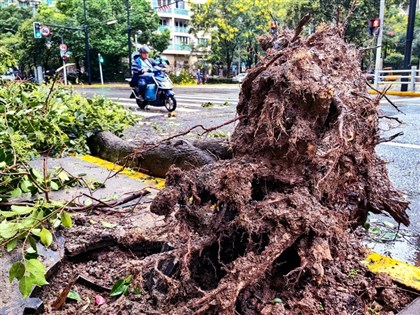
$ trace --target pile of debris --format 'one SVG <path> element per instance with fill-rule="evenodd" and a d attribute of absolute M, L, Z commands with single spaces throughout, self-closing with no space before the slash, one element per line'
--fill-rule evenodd
<path fill-rule="evenodd" d="M 266 57 L 251 71 L 243 82 L 237 112 L 241 118 L 232 136 L 233 158 L 190 170 L 172 167 L 167 175 L 165 189 L 159 193 L 152 203 L 151 212 L 165 216 L 166 223 L 155 230 L 156 234 L 166 233 L 165 251 L 120 264 L 120 274 L 131 275 L 134 286 L 144 289 L 144 294 L 121 298 L 109 304 L 103 305 L 97 313 L 110 314 L 273 314 L 366 314 L 369 310 L 383 314 L 394 314 L 414 298 L 394 284 L 390 279 L 370 273 L 360 263 L 365 254 L 352 230 L 365 222 L 368 212 L 390 214 L 397 222 L 408 225 L 407 204 L 390 183 L 384 163 L 373 151 L 380 140 L 378 132 L 378 99 L 371 99 L 367 94 L 365 80 L 360 69 L 361 51 L 344 42 L 334 27 L 324 26 L 308 37 L 300 36 L 298 32 L 285 32 L 276 37 L 261 38 L 261 44 L 266 50 Z M 130 243 L 144 239 L 145 235 L 128 234 L 122 242 Z"/>

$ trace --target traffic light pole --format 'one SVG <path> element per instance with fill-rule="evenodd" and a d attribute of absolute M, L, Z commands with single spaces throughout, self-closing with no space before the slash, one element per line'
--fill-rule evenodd
<path fill-rule="evenodd" d="M 380 71 L 382 67 L 381 57 L 381 53 L 383 34 L 384 20 L 385 0 L 381 0 L 380 3 L 380 11 L 379 15 L 380 23 L 380 27 L 378 36 L 376 53 L 375 72 L 374 85 L 375 89 L 378 89 L 379 83 L 379 71 Z"/>
<path fill-rule="evenodd" d="M 131 54 L 131 34 L 130 15 L 130 5 L 129 0 L 126 0 L 127 18 L 127 26 L 128 44 L 128 55 L 129 69 L 129 73 L 131 77 L 131 69 L 132 65 Z"/>
<path fill-rule="evenodd" d="M 407 71 L 410 67 L 412 50 L 412 45 L 414 32 L 415 18 L 417 1 L 415 0 L 410 0 L 409 12 L 407 28 L 405 48 L 404 57 L 403 69 Z M 406 82 L 405 84 L 401 84 L 401 91 L 407 91 L 408 89 L 408 85 Z M 402 81 L 408 82 L 408 78 L 402 78 Z M 405 75 L 409 75 L 408 73 Z"/>
<path fill-rule="evenodd" d="M 64 84 L 67 85 L 67 75 L 66 62 L 64 58 L 62 58 L 63 64 L 63 72 L 64 80 Z M 62 35 L 60 35 L 61 39 L 61 44 L 64 45 L 64 39 Z"/>
<path fill-rule="evenodd" d="M 90 85 L 92 84 L 91 75 L 90 56 L 89 41 L 89 37 L 87 21 L 87 15 L 86 4 L 86 0 L 83 0 L 84 18 L 84 26 L 83 26 L 85 37 L 85 44 L 86 60 L 88 76 L 88 84 Z"/>

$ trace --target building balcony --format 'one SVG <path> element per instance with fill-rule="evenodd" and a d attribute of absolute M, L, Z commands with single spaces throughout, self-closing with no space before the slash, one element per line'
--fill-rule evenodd
<path fill-rule="evenodd" d="M 173 31 L 175 32 L 182 33 L 189 33 L 190 28 L 188 27 L 174 27 Z"/>
<path fill-rule="evenodd" d="M 174 51 L 172 50 L 181 51 L 191 51 L 191 47 L 189 45 L 181 44 L 170 44 L 166 50 L 169 50 Z"/>
<path fill-rule="evenodd" d="M 159 26 L 158 30 L 161 31 L 165 31 L 163 30 L 167 29 L 171 32 L 184 33 L 188 34 L 190 29 L 189 27 L 179 27 L 177 26 L 173 27 L 164 25 L 160 26 Z"/>
<path fill-rule="evenodd" d="M 183 15 L 189 16 L 189 12 L 191 11 L 184 9 L 182 9 L 174 8 L 174 14 Z"/>

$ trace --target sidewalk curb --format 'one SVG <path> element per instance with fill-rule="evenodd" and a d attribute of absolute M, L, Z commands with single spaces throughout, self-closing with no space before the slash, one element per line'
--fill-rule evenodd
<path fill-rule="evenodd" d="M 410 304 L 398 313 L 396 314 L 399 315 L 416 315 L 420 314 L 420 298 L 417 298 Z"/>
<path fill-rule="evenodd" d="M 384 94 L 389 95 L 397 96 L 414 97 L 420 97 L 420 92 L 410 92 L 392 91 L 388 91 Z M 368 93 L 371 94 L 380 94 L 380 93 L 374 90 L 369 90 Z"/>

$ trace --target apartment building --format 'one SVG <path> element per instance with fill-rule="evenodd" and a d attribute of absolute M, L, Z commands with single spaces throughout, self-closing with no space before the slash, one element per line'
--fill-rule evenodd
<path fill-rule="evenodd" d="M 151 5 L 156 11 L 160 19 L 160 23 L 159 30 L 169 29 L 170 33 L 170 44 L 167 50 L 163 52 L 162 56 L 169 60 L 175 71 L 178 71 L 184 69 L 192 70 L 196 61 L 200 59 L 203 55 L 207 46 L 206 44 L 209 40 L 209 36 L 202 34 L 200 34 L 196 37 L 188 31 L 190 31 L 189 23 L 190 25 L 191 16 L 190 3 L 205 3 L 207 0 L 190 0 L 186 1 L 166 0 L 151 0 Z"/>
<path fill-rule="evenodd" d="M 49 4 L 47 5 L 52 5 L 54 2 L 54 0 L 0 0 L 0 7 L 4 7 L 6 6 L 13 5 L 21 7 L 34 7 L 34 8 L 38 5 L 43 2 Z"/>

